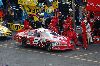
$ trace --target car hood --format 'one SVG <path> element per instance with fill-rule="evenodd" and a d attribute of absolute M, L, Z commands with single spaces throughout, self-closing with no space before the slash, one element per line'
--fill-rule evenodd
<path fill-rule="evenodd" d="M 30 30 L 24 30 L 26 31 L 18 32 L 16 35 L 18 36 L 27 37 Z M 32 31 L 32 30 L 31 29 L 31 31 Z M 31 34 L 31 36 L 32 36 L 32 35 Z"/>
<path fill-rule="evenodd" d="M 68 38 L 67 38 L 63 36 L 51 36 L 49 37 L 45 37 L 46 39 L 51 41 L 54 42 L 62 42 L 60 43 L 64 42 L 65 43 L 66 42 Z"/>
<path fill-rule="evenodd" d="M 19 36 L 23 36 L 22 37 L 26 36 L 25 33 L 26 32 L 19 32 L 15 35 Z"/>

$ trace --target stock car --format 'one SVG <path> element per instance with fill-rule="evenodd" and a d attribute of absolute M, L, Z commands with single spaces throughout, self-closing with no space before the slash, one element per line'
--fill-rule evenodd
<path fill-rule="evenodd" d="M 30 30 L 30 29 L 19 32 L 14 35 L 14 40 L 20 43 L 17 43 L 21 45 L 24 47 L 28 46 L 26 45 L 35 46 L 40 48 L 44 48 L 48 51 L 57 50 L 67 50 L 68 49 L 73 50 L 74 48 L 74 46 L 68 37 L 65 37 L 58 34 L 48 29 L 40 28 L 38 29 L 34 29 Z"/>
<path fill-rule="evenodd" d="M 12 35 L 12 31 L 10 31 L 7 27 L 0 25 L 0 37 L 7 37 Z"/>

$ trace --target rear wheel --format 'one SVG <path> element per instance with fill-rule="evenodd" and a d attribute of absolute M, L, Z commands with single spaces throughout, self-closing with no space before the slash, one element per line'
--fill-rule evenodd
<path fill-rule="evenodd" d="M 22 47 L 26 47 L 27 45 L 27 39 L 24 37 L 22 37 Z"/>
<path fill-rule="evenodd" d="M 49 41 L 49 44 L 48 42 L 46 46 L 45 46 L 47 51 L 50 51 L 48 52 L 52 51 L 52 45 Z"/>

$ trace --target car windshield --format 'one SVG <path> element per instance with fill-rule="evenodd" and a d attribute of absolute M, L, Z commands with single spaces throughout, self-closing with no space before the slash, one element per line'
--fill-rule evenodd
<path fill-rule="evenodd" d="M 44 35 L 48 36 L 52 36 L 52 35 L 56 36 L 60 36 L 56 33 L 54 32 L 44 32 Z"/>
<path fill-rule="evenodd" d="M 49 33 L 56 36 L 59 36 L 57 33 L 53 32 Z"/>

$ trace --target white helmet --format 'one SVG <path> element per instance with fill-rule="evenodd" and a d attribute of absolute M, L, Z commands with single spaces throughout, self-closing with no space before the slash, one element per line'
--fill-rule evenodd
<path fill-rule="evenodd" d="M 88 20 L 84 20 L 85 24 L 87 21 Z"/>
<path fill-rule="evenodd" d="M 73 11 L 70 7 L 69 10 L 71 13 Z"/>

